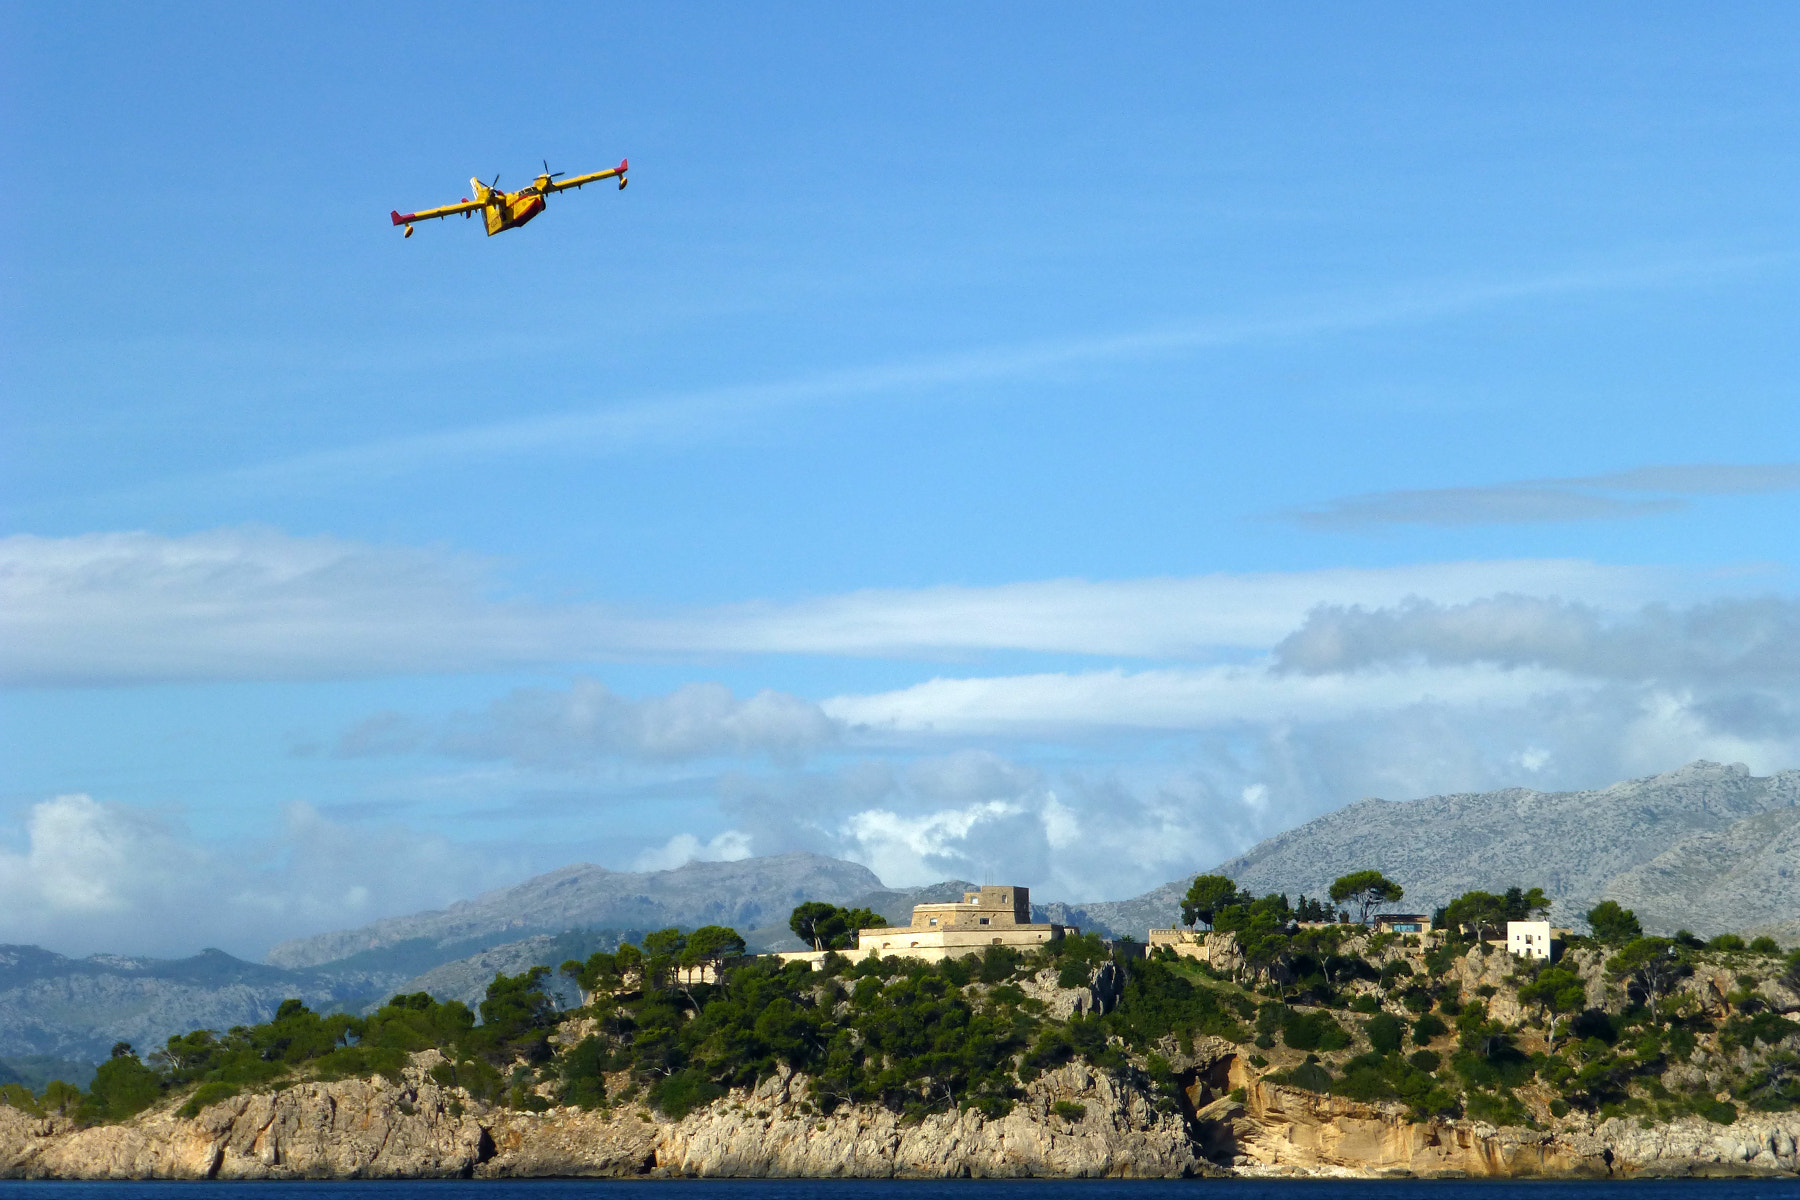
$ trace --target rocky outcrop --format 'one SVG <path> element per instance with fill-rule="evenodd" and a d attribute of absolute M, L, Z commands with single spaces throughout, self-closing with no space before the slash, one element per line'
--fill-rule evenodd
<path fill-rule="evenodd" d="M 1144 1090 L 1077 1063 L 1038 1077 L 1009 1115 L 990 1119 L 975 1111 L 947 1112 L 912 1121 L 882 1108 L 846 1106 L 826 1116 L 805 1102 L 805 1079 L 776 1076 L 678 1121 L 658 1120 L 644 1110 L 519 1112 L 476 1108 L 459 1092 L 439 1088 L 427 1078 L 429 1053 L 397 1085 L 377 1079 L 295 1085 L 276 1093 L 231 1099 L 186 1120 L 161 1110 L 118 1125 L 78 1129 L 66 1118 L 40 1118 L 0 1105 L 0 1178 L 386 1178 L 673 1175 L 723 1177 L 1175 1177 L 1210 1172 L 1180 1112 L 1160 1112 Z"/>
<path fill-rule="evenodd" d="M 1242 1101 L 1226 1098 L 1198 1114 L 1201 1122 L 1213 1130 L 1215 1146 L 1239 1173 L 1261 1174 L 1363 1176 L 1389 1174 L 1512 1178 L 1538 1176 L 1616 1178 L 1660 1176 L 1753 1175 L 1785 1176 L 1800 1173 L 1800 1114 L 1751 1114 L 1726 1127 L 1692 1117 L 1646 1129 L 1633 1122 L 1610 1120 L 1590 1128 L 1579 1124 L 1553 1131 L 1494 1126 L 1470 1121 L 1409 1123 L 1398 1106 L 1373 1105 L 1257 1082 L 1244 1089 Z"/>
<path fill-rule="evenodd" d="M 560 1108 L 537 1114 L 479 1107 L 458 1090 L 438 1088 L 425 1073 L 436 1055 L 424 1054 L 399 1084 L 379 1079 L 300 1084 L 273 1093 L 233 1098 L 184 1120 L 165 1108 L 118 1125 L 80 1129 L 63 1117 L 38 1118 L 0 1104 L 0 1177 L 114 1179 L 414 1178 L 588 1176 L 931 1178 L 1153 1178 L 1216 1174 L 1330 1176 L 1608 1177 L 1710 1175 L 1792 1175 L 1800 1172 L 1800 1114 L 1748 1114 L 1729 1127 L 1689 1118 L 1648 1129 L 1620 1120 L 1544 1131 L 1455 1122 L 1410 1123 L 1399 1106 L 1361 1103 L 1276 1085 L 1254 1077 L 1228 1043 L 1202 1038 L 1190 1054 L 1171 1058 L 1189 1103 L 1172 1112 L 1136 1083 L 1074 1063 L 1036 1078 L 1010 1114 L 992 1119 L 970 1110 L 909 1119 L 881 1108 L 847 1105 L 825 1116 L 806 1103 L 804 1077 L 775 1076 L 675 1122 L 626 1105 L 602 1113 Z"/>

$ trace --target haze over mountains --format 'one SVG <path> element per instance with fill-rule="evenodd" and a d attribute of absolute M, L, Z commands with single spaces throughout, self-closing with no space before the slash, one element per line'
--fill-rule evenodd
<path fill-rule="evenodd" d="M 668 925 L 732 924 L 756 950 L 799 948 L 786 927 L 788 912 L 804 899 L 871 908 L 896 923 L 908 919 L 914 903 L 955 898 L 972 883 L 958 879 L 913 889 L 891 889 L 860 865 L 803 852 L 729 862 L 696 862 L 668 871 L 631 873 L 578 864 L 448 907 L 280 944 L 258 965 L 212 950 L 182 961 L 101 956 L 76 961 L 33 947 L 0 947 L 0 1066 L 32 1054 L 93 1062 L 117 1039 L 152 1048 L 173 1032 L 267 1019 L 281 999 L 296 995 L 315 1007 L 362 1009 L 397 991 L 429 991 L 443 999 L 478 1000 L 495 972 L 558 964 Z M 1800 770 L 1756 778 L 1741 766 L 1697 762 L 1671 772 L 1590 791 L 1546 793 L 1515 789 L 1403 801 L 1363 800 L 1261 843 L 1215 868 L 1254 892 L 1320 895 L 1339 874 L 1375 866 L 1407 888 L 1401 908 L 1426 911 L 1471 888 L 1542 885 L 1555 902 L 1551 919 L 1574 924 L 1599 898 L 1615 898 L 1635 910 L 1651 930 L 1769 932 L 1787 944 L 1800 943 Z M 1071 904 L 1038 896 L 1033 915 L 1116 936 L 1176 923 L 1189 875 L 1128 900 Z"/>

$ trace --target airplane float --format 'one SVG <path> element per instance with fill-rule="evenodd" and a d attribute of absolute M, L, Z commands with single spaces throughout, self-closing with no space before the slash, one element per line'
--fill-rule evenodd
<path fill-rule="evenodd" d="M 618 167 L 565 179 L 562 172 L 550 173 L 546 160 L 543 172 L 526 188 L 509 193 L 498 190 L 498 174 L 492 183 L 485 184 L 476 177 L 470 180 L 475 199 L 463 198 L 460 203 L 406 214 L 390 212 L 393 226 L 405 226 L 405 238 L 413 235 L 413 222 L 446 217 L 460 213 L 467 218 L 478 210 L 482 211 L 488 236 L 525 224 L 545 209 L 547 195 L 616 177 L 621 190 L 627 186 L 628 160 L 622 159 Z"/>

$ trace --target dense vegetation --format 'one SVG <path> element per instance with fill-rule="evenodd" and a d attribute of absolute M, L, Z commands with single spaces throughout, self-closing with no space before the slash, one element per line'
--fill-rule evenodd
<path fill-rule="evenodd" d="M 1689 1112 L 1728 1123 L 1742 1110 L 1800 1108 L 1800 1023 L 1768 1008 L 1755 987 L 1778 973 L 1800 989 L 1800 951 L 1785 958 L 1768 939 L 1646 937 L 1630 912 L 1603 904 L 1588 915 L 1595 937 L 1571 939 L 1558 961 L 1512 959 L 1483 939 L 1548 906 L 1539 890 L 1467 894 L 1438 911 L 1450 933 L 1423 941 L 1338 922 L 1320 900 L 1248 896 L 1223 877 L 1200 877 L 1185 914 L 1233 936 L 1242 967 L 1226 975 L 1165 950 L 1129 959 L 1095 936 L 1067 938 L 1026 954 L 1003 946 L 945 964 L 826 956 L 822 970 L 744 954 L 744 941 L 730 928 L 665 929 L 561 968 L 583 990 L 583 1008 L 561 1012 L 544 990 L 547 968 L 494 979 L 477 1011 L 421 993 L 396 997 L 367 1017 L 317 1013 L 291 999 L 264 1025 L 182 1034 L 143 1059 L 122 1042 L 85 1091 L 54 1081 L 39 1093 L 7 1084 L 0 1099 L 35 1113 L 58 1111 L 85 1121 L 119 1120 L 167 1098 L 188 1113 L 242 1091 L 377 1074 L 397 1079 L 416 1051 L 439 1051 L 430 1077 L 480 1103 L 532 1109 L 650 1105 L 674 1117 L 771 1076 L 804 1076 L 802 1101 L 825 1113 L 845 1104 L 871 1104 L 914 1115 L 960 1107 L 1003 1114 L 1041 1073 L 1078 1059 L 1150 1088 L 1165 1111 L 1188 1105 L 1180 1066 L 1203 1035 L 1228 1039 L 1275 1082 L 1360 1100 L 1401 1102 L 1415 1118 L 1464 1116 L 1520 1125 L 1580 1112 L 1664 1119 Z M 1114 982 L 1107 1011 L 1054 1019 L 1034 991 L 1088 987 L 1103 970 Z M 872 914 L 808 904 L 793 919 L 819 944 L 842 946 L 844 930 L 870 926 Z M 1365 871 L 1331 889 L 1332 902 L 1362 909 L 1399 898 L 1400 888 Z M 1706 1005 L 1681 982 L 1699 966 L 1736 973 L 1724 1005 Z M 1502 954 L 1505 981 L 1464 992 L 1465 980 L 1501 977 L 1475 968 Z"/>

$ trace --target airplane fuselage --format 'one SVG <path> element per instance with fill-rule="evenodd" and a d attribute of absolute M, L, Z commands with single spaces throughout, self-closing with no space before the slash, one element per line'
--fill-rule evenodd
<path fill-rule="evenodd" d="M 544 196 L 533 190 L 527 189 L 514 193 L 490 193 L 489 201 L 482 210 L 486 225 L 486 232 L 490 236 L 509 229 L 524 225 L 545 209 L 546 204 Z"/>

